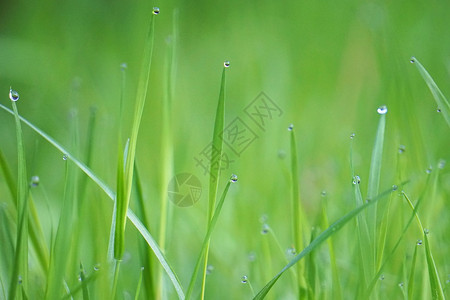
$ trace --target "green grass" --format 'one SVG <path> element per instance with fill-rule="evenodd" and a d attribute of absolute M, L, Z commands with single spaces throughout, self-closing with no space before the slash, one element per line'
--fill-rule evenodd
<path fill-rule="evenodd" d="M 334 299 L 445 299 L 449 297 L 449 246 L 450 121 L 448 59 L 450 37 L 447 33 L 449 3 L 424 4 L 381 1 L 371 3 L 349 0 L 341 3 L 288 1 L 281 4 L 201 1 L 190 3 L 173 0 L 163 3 L 136 3 L 66 2 L 60 5 L 7 2 L 2 14 L 0 69 L 0 186 L 0 299 Z M 169 183 L 179 173 L 193 174 L 202 186 L 180 186 L 180 192 L 201 197 L 195 204 L 183 208 L 172 202 Z M 230 182 L 230 174 L 239 174 L 239 183 Z M 376 113 L 383 104 L 389 109 L 387 114 Z M 153 5 L 161 5 L 161 12 L 153 15 Z M 266 97 L 263 103 L 254 98 L 262 92 Z M 285 129 L 292 122 L 296 128 Z"/>

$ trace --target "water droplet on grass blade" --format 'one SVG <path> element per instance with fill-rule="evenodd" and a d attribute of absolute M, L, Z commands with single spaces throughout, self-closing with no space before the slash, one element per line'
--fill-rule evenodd
<path fill-rule="evenodd" d="M 437 112 L 440 113 L 441 111 L 441 109 L 439 108 L 437 108 Z"/>
<path fill-rule="evenodd" d="M 243 277 L 242 275 L 241 282 L 241 283 L 245 284 L 248 283 L 248 278 L 245 274 Z"/>
<path fill-rule="evenodd" d="M 22 284 L 23 280 L 22 281 L 22 277 L 20 274 L 18 277 L 18 283 L 21 284 Z"/>
<path fill-rule="evenodd" d="M 446 161 L 442 159 L 438 162 L 438 167 L 439 169 L 443 169 L 445 167 Z"/>
<path fill-rule="evenodd" d="M 401 282 L 397 285 L 401 288 L 403 288 L 404 284 L 405 283 Z"/>
<path fill-rule="evenodd" d="M 383 115 L 387 113 L 387 111 L 388 111 L 386 106 L 384 105 L 382 106 L 381 106 L 377 109 L 377 113 L 381 115 Z"/>
<path fill-rule="evenodd" d="M 95 264 L 93 268 L 94 270 L 95 271 L 99 271 L 100 269 L 100 264 L 96 264 L 96 266 Z"/>
<path fill-rule="evenodd" d="M 415 63 L 415 57 L 411 57 L 410 62 L 411 63 Z"/>
<path fill-rule="evenodd" d="M 354 138 L 356 134 L 354 133 L 353 132 L 350 136 L 350 139 L 353 139 Z"/>
<path fill-rule="evenodd" d="M 37 187 L 39 184 L 40 179 L 39 176 L 32 176 L 31 179 L 31 187 Z"/>
<path fill-rule="evenodd" d="M 152 13 L 155 15 L 158 15 L 160 13 L 160 9 L 157 7 L 153 7 Z"/>
<path fill-rule="evenodd" d="M 268 225 L 267 224 L 263 224 L 261 232 L 261 234 L 266 235 L 269 231 L 270 229 Z"/>
<path fill-rule="evenodd" d="M 226 62 L 225 60 L 223 64 L 225 68 L 231 67 L 230 66 L 230 61 L 226 60 Z"/>
<path fill-rule="evenodd" d="M 399 148 L 399 150 L 398 150 L 400 154 L 404 153 L 406 149 L 407 148 L 403 145 L 400 145 Z"/>
<path fill-rule="evenodd" d="M 424 229 L 424 234 L 427 235 L 429 234 L 429 229 L 425 228 Z"/>
<path fill-rule="evenodd" d="M 419 239 L 418 241 L 417 239 L 417 245 L 422 245 L 423 241 Z"/>
<path fill-rule="evenodd" d="M 209 275 L 213 272 L 214 268 L 214 266 L 212 265 L 208 265 L 207 267 L 206 274 Z"/>
<path fill-rule="evenodd" d="M 354 185 L 359 184 L 360 184 L 360 177 L 357 175 L 353 177 L 353 181 L 352 182 Z"/>
<path fill-rule="evenodd" d="M 393 191 L 395 191 L 399 188 L 398 187 L 397 185 L 393 185 L 392 188 Z"/>
<path fill-rule="evenodd" d="M 326 197 L 327 193 L 325 190 L 322 190 L 321 195 L 322 197 Z"/>
<path fill-rule="evenodd" d="M 249 253 L 248 256 L 248 260 L 252 262 L 256 260 L 256 253 L 253 251 Z"/>
<path fill-rule="evenodd" d="M 293 130 L 294 126 L 295 125 L 291 124 L 288 126 L 288 130 L 291 131 Z"/>
<path fill-rule="evenodd" d="M 120 66 L 120 67 L 123 72 L 126 68 L 127 70 L 127 63 L 122 63 Z"/>
<path fill-rule="evenodd" d="M 15 102 L 19 100 L 19 96 L 20 97 L 18 92 L 14 90 L 12 90 L 12 87 L 10 87 L 9 94 L 10 101 L 11 100 Z"/>
<path fill-rule="evenodd" d="M 427 174 L 430 174 L 432 171 L 432 166 L 429 166 L 429 167 L 426 171 Z"/>
<path fill-rule="evenodd" d="M 230 182 L 233 183 L 237 182 L 238 178 L 237 175 L 233 174 L 232 174 L 230 178 Z"/>
<path fill-rule="evenodd" d="M 63 155 L 63 159 L 65 162 L 68 158 L 68 155 L 66 154 Z"/>
<path fill-rule="evenodd" d="M 386 277 L 382 274 L 379 279 L 382 280 L 386 279 L 384 278 Z"/>

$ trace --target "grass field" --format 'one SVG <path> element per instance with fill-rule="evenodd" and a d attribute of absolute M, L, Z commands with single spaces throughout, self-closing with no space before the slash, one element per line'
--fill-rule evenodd
<path fill-rule="evenodd" d="M 8 1 L 0 5 L 0 109 L 0 299 L 408 299 L 444 299 L 450 297 L 450 167 L 450 66 L 449 1 L 362 1 L 216 2 L 200 1 L 134 2 L 78 1 L 32 3 Z"/>

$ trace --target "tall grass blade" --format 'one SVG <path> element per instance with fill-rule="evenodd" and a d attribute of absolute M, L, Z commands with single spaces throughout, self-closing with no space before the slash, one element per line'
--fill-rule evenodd
<path fill-rule="evenodd" d="M 150 16 L 150 24 L 144 52 L 143 64 L 142 65 L 141 74 L 139 78 L 133 125 L 132 126 L 130 142 L 123 177 L 123 181 L 122 192 L 117 194 L 117 206 L 114 243 L 114 257 L 117 259 L 121 259 L 124 252 L 126 216 L 130 200 L 134 167 L 134 163 L 136 152 L 137 140 L 142 116 L 147 95 L 150 73 L 152 55 L 153 49 L 155 13 Z"/>
<path fill-rule="evenodd" d="M 326 240 L 332 236 L 336 233 L 347 223 L 355 217 L 365 209 L 376 203 L 387 195 L 391 192 L 391 190 L 387 190 L 375 197 L 367 203 L 354 209 L 339 219 L 331 225 L 324 231 L 313 241 L 290 261 L 287 265 L 266 284 L 258 293 L 253 299 L 264 299 L 267 294 L 278 280 L 284 273 L 287 270 L 293 266 L 299 261 L 314 250 Z"/>
<path fill-rule="evenodd" d="M 172 140 L 173 138 L 172 129 L 171 106 L 175 79 L 174 75 L 175 57 L 175 51 L 177 39 L 178 21 L 178 16 L 176 8 L 173 14 L 173 31 L 169 41 L 168 54 L 166 60 L 166 70 L 165 91 L 162 108 L 161 127 L 161 161 L 160 186 L 159 190 L 160 194 L 160 210 L 159 243 L 161 249 L 165 252 L 166 246 L 167 232 L 173 210 L 173 206 L 169 206 L 167 188 L 170 178 L 173 173 L 173 147 Z M 163 298 L 163 273 L 161 269 L 158 273 L 158 288 L 157 292 L 158 298 Z"/>
<path fill-rule="evenodd" d="M 88 300 L 90 299 L 88 286 L 86 282 L 86 275 L 85 270 L 82 263 L 80 261 L 80 269 L 79 278 L 82 286 L 82 290 L 83 300 Z"/>
<path fill-rule="evenodd" d="M 142 280 L 144 283 L 144 291 L 146 295 L 146 298 L 151 299 L 155 298 L 155 285 L 153 276 L 152 271 L 153 261 L 152 257 L 152 253 L 145 243 L 141 239 L 139 240 L 140 244 L 139 250 L 141 264 L 143 265 L 141 272 Z M 142 221 L 145 226 L 149 227 L 149 221 L 146 214 L 143 194 L 142 190 L 142 186 L 140 176 L 138 170 L 137 163 L 135 166 L 135 173 L 134 180 L 135 186 L 136 212 L 138 216 Z"/>
<path fill-rule="evenodd" d="M 12 277 L 9 292 L 9 299 L 22 299 L 22 290 L 25 294 L 28 289 L 28 209 L 28 188 L 26 167 L 25 150 L 23 142 L 23 135 L 16 102 L 12 101 L 12 105 L 14 113 L 16 128 L 17 147 L 18 159 L 18 171 L 17 200 L 17 234 L 15 254 Z M 19 279 L 21 283 L 19 287 Z"/>
<path fill-rule="evenodd" d="M 213 216 L 208 226 L 206 235 L 205 235 L 200 252 L 191 277 L 188 289 L 186 295 L 186 299 L 190 299 L 194 288 L 196 279 L 200 268 L 202 259 L 206 253 L 208 245 L 209 245 L 210 237 L 213 231 L 218 219 L 231 183 L 231 181 L 229 181 L 226 186 L 224 190 L 218 203 Z"/>
<path fill-rule="evenodd" d="M 367 198 L 369 201 L 378 194 L 380 181 L 382 161 L 382 157 L 386 119 L 386 113 L 380 113 L 387 109 L 384 105 L 377 110 L 380 114 L 380 118 L 376 135 L 375 143 L 373 147 L 370 168 L 368 182 Z M 378 204 L 367 211 L 368 220 L 367 221 L 372 250 L 369 258 L 372 259 L 368 273 L 373 274 L 376 272 L 375 267 L 377 264 L 377 253 L 380 251 L 379 246 L 376 242 L 377 240 L 377 213 L 379 204 Z"/>
<path fill-rule="evenodd" d="M 184 299 L 184 294 L 178 278 L 164 256 L 155 240 L 146 228 L 132 210 L 128 209 L 127 214 L 128 219 L 129 219 L 144 238 L 154 253 L 168 275 L 173 284 L 180 299 Z M 115 194 L 109 186 L 102 180 L 89 168 L 60 144 L 55 140 L 43 131 L 21 116 L 19 116 L 20 120 L 34 131 L 44 138 L 48 142 L 62 153 L 66 154 L 68 159 L 72 161 L 79 168 L 100 187 L 111 200 L 115 201 Z M 14 115 L 14 112 L 0 104 L 0 107 L 7 112 Z"/>
<path fill-rule="evenodd" d="M 214 127 L 211 153 L 209 191 L 207 217 L 207 228 L 208 228 L 214 213 L 214 209 L 216 201 L 220 172 L 223 147 L 223 140 L 221 136 L 223 132 L 224 128 L 225 102 L 225 75 L 227 67 L 224 66 L 222 72 L 221 84 L 220 88 L 219 97 L 216 113 Z M 202 285 L 201 299 L 204 299 L 206 283 L 206 278 L 209 250 L 209 239 L 207 242 L 205 253 L 203 270 Z"/>
<path fill-rule="evenodd" d="M 421 75 L 425 81 L 429 88 L 437 104 L 438 108 L 441 112 L 446 122 L 450 127 L 450 103 L 441 91 L 433 79 L 428 72 L 418 60 L 413 56 L 410 61 L 415 64 Z"/>
<path fill-rule="evenodd" d="M 291 212 L 292 232 L 294 244 L 296 251 L 303 249 L 303 227 L 304 225 L 302 221 L 305 219 L 302 214 L 299 187 L 298 165 L 297 152 L 297 147 L 293 125 L 290 125 L 288 129 L 290 132 L 290 141 L 291 163 Z M 298 283 L 298 297 L 300 298 L 305 297 L 306 283 L 304 276 L 304 265 L 301 261 L 296 267 L 296 271 Z"/>

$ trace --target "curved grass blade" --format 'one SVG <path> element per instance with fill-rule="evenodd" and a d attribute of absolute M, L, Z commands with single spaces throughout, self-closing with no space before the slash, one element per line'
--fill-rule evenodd
<path fill-rule="evenodd" d="M 215 210 L 214 215 L 211 220 L 208 227 L 207 232 L 204 238 L 199 256 L 195 265 L 193 273 L 191 277 L 189 286 L 186 295 L 186 299 L 190 299 L 193 291 L 198 272 L 200 268 L 202 259 L 205 253 L 210 240 L 210 237 L 214 228 L 216 224 L 222 208 L 231 183 L 231 181 L 229 181 L 226 186 L 223 192 Z"/>
<path fill-rule="evenodd" d="M 377 196 L 370 201 L 365 204 L 354 209 L 339 219 L 331 225 L 324 231 L 313 241 L 297 255 L 277 274 L 263 287 L 253 299 L 264 299 L 267 294 L 273 286 L 284 273 L 284 272 L 290 268 L 303 258 L 314 250 L 323 242 L 332 236 L 336 233 L 347 223 L 356 216 L 362 211 L 372 205 L 376 203 L 391 192 L 391 190 L 387 190 Z"/>
<path fill-rule="evenodd" d="M 13 270 L 9 292 L 9 299 L 15 299 L 17 294 L 20 300 L 22 294 L 27 292 L 28 288 L 28 209 L 28 194 L 29 190 L 28 188 L 26 167 L 25 150 L 23 142 L 23 135 L 16 102 L 12 101 L 12 105 L 14 113 L 16 128 L 17 147 L 18 159 L 18 174 L 17 197 L 17 237 Z M 22 283 L 19 285 L 19 280 Z"/>
<path fill-rule="evenodd" d="M 404 191 L 402 194 L 409 205 L 413 211 L 417 220 L 419 226 L 423 235 L 425 247 L 426 258 L 428 267 L 430 284 L 431 287 L 432 299 L 445 299 L 441 283 L 439 279 L 439 275 L 437 269 L 431 250 L 429 243 L 428 236 L 428 232 L 423 228 L 422 223 L 420 219 L 414 206 Z"/>
<path fill-rule="evenodd" d="M 130 141 L 123 176 L 123 181 L 119 186 L 123 189 L 121 193 L 117 193 L 117 205 L 114 244 L 114 257 L 117 259 L 121 259 L 124 253 L 126 217 L 126 213 L 129 205 L 131 194 L 133 176 L 137 142 L 138 135 L 148 89 L 153 49 L 154 31 L 154 21 L 156 14 L 151 14 L 149 30 L 144 51 L 143 63 L 138 84 L 137 97 L 135 107 L 134 118 L 131 133 Z"/>
<path fill-rule="evenodd" d="M 214 209 L 216 201 L 220 172 L 223 147 L 223 140 L 221 136 L 223 134 L 224 126 L 225 102 L 225 75 L 227 67 L 224 65 L 222 72 L 221 84 L 220 88 L 219 97 L 216 113 L 213 135 L 210 168 L 209 195 L 208 201 L 207 222 L 207 226 L 208 228 L 214 213 Z M 206 246 L 202 282 L 202 286 L 201 299 L 204 299 L 206 283 L 206 278 L 209 250 L 209 239 Z"/>
<path fill-rule="evenodd" d="M 135 214 L 132 210 L 128 209 L 127 214 L 128 219 L 130 220 L 149 245 L 171 280 L 180 299 L 184 299 L 184 294 L 179 280 L 160 249 L 158 245 L 150 233 Z M 51 137 L 26 119 L 19 115 L 19 119 L 25 124 L 41 136 L 48 142 L 62 153 L 66 154 L 68 159 L 72 161 L 90 178 L 101 188 L 110 199 L 114 201 L 115 197 L 115 194 L 110 187 L 95 174 L 87 166 L 68 151 Z M 15 113 L 0 103 L 0 108 L 13 115 Z"/>
<path fill-rule="evenodd" d="M 450 103 L 441 91 L 433 79 L 427 71 L 419 61 L 415 57 L 411 57 L 411 62 L 415 64 L 421 75 L 425 81 L 429 88 L 437 104 L 438 108 L 441 112 L 446 122 L 450 127 Z"/>
<path fill-rule="evenodd" d="M 422 243 L 418 241 L 416 244 L 412 260 L 410 274 L 408 282 L 408 299 L 413 299 L 414 282 L 415 268 L 416 264 L 417 252 L 418 246 Z"/>

